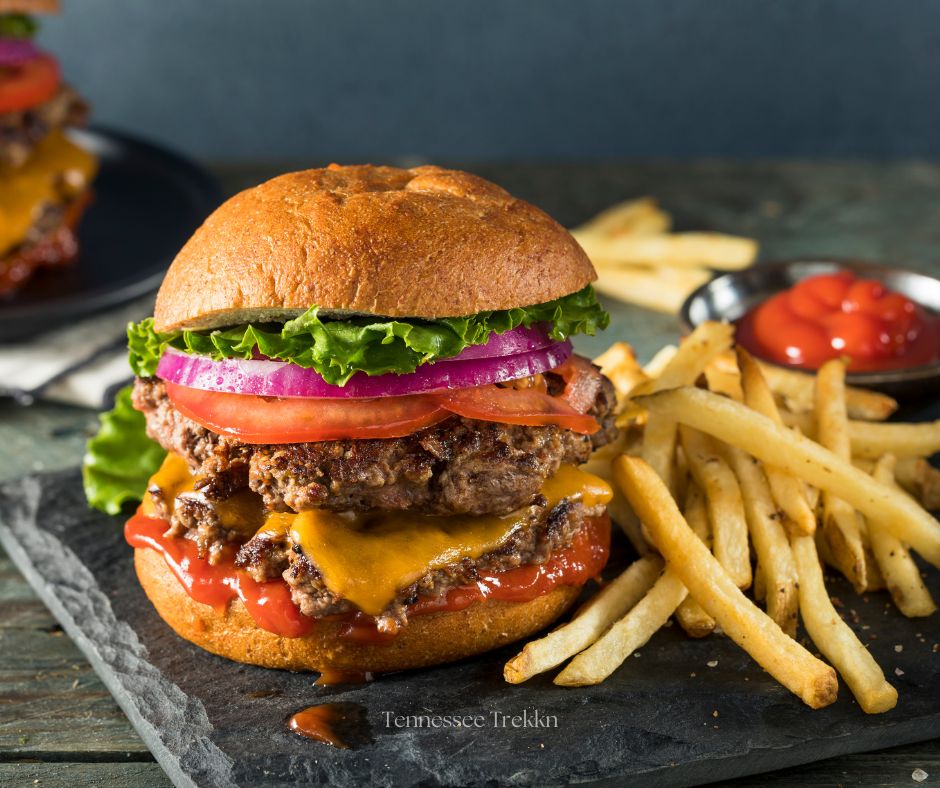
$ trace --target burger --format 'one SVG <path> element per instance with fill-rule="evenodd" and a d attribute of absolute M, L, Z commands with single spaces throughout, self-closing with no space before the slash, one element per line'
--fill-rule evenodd
<path fill-rule="evenodd" d="M 69 140 L 63 129 L 85 123 L 89 106 L 62 79 L 56 58 L 40 50 L 33 41 L 38 26 L 31 15 L 58 12 L 56 0 L 0 0 L 0 295 L 12 292 L 24 284 L 38 269 L 73 263 L 79 251 L 75 228 L 90 199 L 89 186 L 97 170 L 96 158 Z"/>
<path fill-rule="evenodd" d="M 590 285 L 596 273 L 573 237 L 545 213 L 474 174 L 431 167 L 333 166 L 283 175 L 233 197 L 214 212 L 175 258 L 158 293 L 154 316 L 128 328 L 134 390 L 122 394 L 89 448 L 84 475 L 90 502 L 115 513 L 136 494 L 144 500 L 125 528 L 140 583 L 158 613 L 181 637 L 230 660 L 277 668 L 362 673 L 429 666 L 483 652 L 539 631 L 560 616 L 603 568 L 609 552 L 608 484 L 581 469 L 594 450 L 615 438 L 613 388 L 593 364 L 572 352 L 570 336 L 605 328 L 608 320 Z"/>

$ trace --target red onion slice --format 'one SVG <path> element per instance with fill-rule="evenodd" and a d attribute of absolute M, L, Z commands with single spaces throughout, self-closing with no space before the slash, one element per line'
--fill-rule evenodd
<path fill-rule="evenodd" d="M 503 356 L 467 359 L 462 356 L 421 366 L 415 372 L 403 375 L 391 374 L 373 376 L 357 373 L 342 387 L 327 383 L 316 371 L 282 361 L 231 359 L 216 360 L 167 348 L 157 366 L 157 375 L 162 379 L 188 387 L 204 390 L 275 397 L 314 398 L 356 398 L 394 396 L 422 393 L 436 390 L 466 388 L 516 379 L 541 373 L 563 364 L 572 352 L 571 343 L 564 340 L 539 349 Z"/>
<path fill-rule="evenodd" d="M 480 358 L 489 358 L 495 356 L 506 356 L 549 347 L 556 343 L 548 335 L 547 331 L 548 327 L 542 324 L 538 324 L 527 328 L 521 326 L 504 332 L 500 334 L 493 333 L 485 344 L 468 346 L 455 357 L 444 361 L 466 360 Z"/>
<path fill-rule="evenodd" d="M 27 39 L 5 38 L 0 38 L 0 67 L 15 67 L 35 58 L 40 54 L 38 49 L 33 42 Z"/>

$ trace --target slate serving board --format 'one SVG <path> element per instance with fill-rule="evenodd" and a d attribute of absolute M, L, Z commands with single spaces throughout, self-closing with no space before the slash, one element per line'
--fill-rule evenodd
<path fill-rule="evenodd" d="M 368 686 L 314 687 L 314 675 L 292 674 L 231 663 L 208 654 L 179 639 L 155 614 L 134 577 L 130 549 L 122 539 L 122 521 L 86 509 L 77 469 L 28 477 L 0 486 L 0 542 L 92 664 L 172 780 L 178 786 L 269 786 L 300 782 L 336 785 L 551 785 L 564 783 L 690 785 L 762 772 L 845 754 L 929 739 L 940 735 L 940 617 L 910 621 L 897 614 L 885 593 L 856 597 L 845 582 L 833 578 L 829 590 L 844 601 L 848 616 L 900 692 L 899 706 L 891 713 L 870 717 L 862 713 L 843 684 L 838 703 L 820 712 L 807 709 L 724 637 L 690 640 L 676 627 L 666 628 L 604 684 L 592 688 L 556 689 L 547 675 L 516 687 L 503 683 L 500 669 L 515 647 L 450 666 L 384 677 Z M 356 703 L 365 723 L 357 750 L 339 750 L 300 738 L 287 730 L 286 720 L 293 711 L 318 702 Z M 482 727 L 403 727 L 394 717 L 465 714 L 482 720 Z M 927 583 L 940 594 L 940 573 L 930 572 Z"/>

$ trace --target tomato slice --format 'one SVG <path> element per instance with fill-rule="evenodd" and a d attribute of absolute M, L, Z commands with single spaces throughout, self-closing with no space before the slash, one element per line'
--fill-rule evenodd
<path fill-rule="evenodd" d="M 424 394 L 370 398 L 275 398 L 201 390 L 165 382 L 168 397 L 183 415 L 215 433 L 231 436 L 250 444 L 278 444 L 334 440 L 402 437 L 434 424 L 453 414 L 472 419 L 530 426 L 556 425 L 581 434 L 593 434 L 600 428 L 597 420 L 583 412 L 589 408 L 597 392 L 597 376 L 586 374 L 590 362 L 576 360 L 554 370 L 566 380 L 565 391 L 555 398 L 539 388 L 518 389 L 489 385 Z"/>
<path fill-rule="evenodd" d="M 51 56 L 42 54 L 15 67 L 0 69 L 0 113 L 30 109 L 48 100 L 54 95 L 60 84 L 60 73 L 57 61 Z"/>
<path fill-rule="evenodd" d="M 176 408 L 187 417 L 214 432 L 235 437 L 246 443 L 268 443 L 277 444 L 359 438 L 390 438 L 406 436 L 446 418 L 449 414 L 432 395 L 422 395 L 361 399 L 314 399 L 292 398 L 278 399 L 249 395 L 204 391 L 166 382 L 167 393 Z"/>
<path fill-rule="evenodd" d="M 583 357 L 572 354 L 564 364 L 551 371 L 562 377 L 566 384 L 561 396 L 573 409 L 580 413 L 586 413 L 594 403 L 602 384 L 601 377 L 596 374 L 592 363 Z"/>
<path fill-rule="evenodd" d="M 448 411 L 467 418 L 504 423 L 533 426 L 546 425 L 556 425 L 583 434 L 593 434 L 599 430 L 599 425 L 593 417 L 578 412 L 562 398 L 554 397 L 535 389 L 513 389 L 501 388 L 495 385 L 485 385 L 471 388 L 440 392 L 436 396 Z"/>

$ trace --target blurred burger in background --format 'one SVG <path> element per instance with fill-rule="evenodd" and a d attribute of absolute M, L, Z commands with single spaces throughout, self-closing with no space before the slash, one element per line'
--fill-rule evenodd
<path fill-rule="evenodd" d="M 59 64 L 53 56 L 40 50 L 34 40 L 38 27 L 35 15 L 59 12 L 58 0 L 0 0 L 0 295 L 11 293 L 26 282 L 38 269 L 71 263 L 79 253 L 75 228 L 92 195 L 89 188 L 98 166 L 93 156 L 66 138 L 65 128 L 85 123 L 89 109 L 87 103 L 62 79 Z"/>

